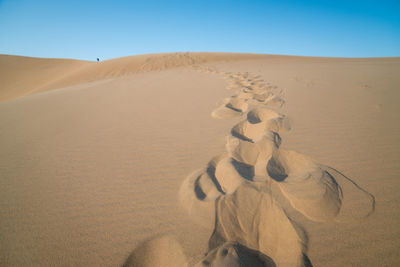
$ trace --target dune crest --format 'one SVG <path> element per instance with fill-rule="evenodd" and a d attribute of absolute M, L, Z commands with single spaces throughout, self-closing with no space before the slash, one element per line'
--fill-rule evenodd
<path fill-rule="evenodd" d="M 260 55 L 250 54 L 214 53 L 201 53 L 187 52 L 185 53 L 166 53 L 142 55 L 131 56 L 96 62 L 66 59 L 49 59 L 18 56 L 0 55 L 0 101 L 5 101 L 36 93 L 88 82 L 114 78 L 144 72 L 164 70 L 178 67 L 191 66 L 209 62 L 242 60 L 260 57 Z"/>

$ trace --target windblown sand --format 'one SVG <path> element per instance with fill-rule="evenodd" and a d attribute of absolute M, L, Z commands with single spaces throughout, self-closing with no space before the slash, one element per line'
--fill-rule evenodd
<path fill-rule="evenodd" d="M 398 266 L 400 241 L 400 109 L 400 58 L 324 58 L 218 53 L 176 53 L 126 57 L 97 63 L 74 60 L 30 58 L 0 55 L 0 193 L 0 266 L 330 266 Z"/>

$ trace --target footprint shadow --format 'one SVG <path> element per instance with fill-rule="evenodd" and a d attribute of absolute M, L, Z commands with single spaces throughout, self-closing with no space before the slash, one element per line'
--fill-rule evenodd
<path fill-rule="evenodd" d="M 202 262 L 196 265 L 196 267 L 204 266 L 210 267 L 214 266 L 217 267 L 232 267 L 236 266 L 241 267 L 276 267 L 276 265 L 272 258 L 258 251 L 249 248 L 237 242 L 227 242 L 222 245 L 210 251 L 202 261 Z"/>

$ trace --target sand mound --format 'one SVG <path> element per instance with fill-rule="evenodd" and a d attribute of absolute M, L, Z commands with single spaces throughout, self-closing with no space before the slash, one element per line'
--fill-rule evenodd
<path fill-rule="evenodd" d="M 175 238 L 169 235 L 164 235 L 162 236 L 153 238 L 142 243 L 136 248 L 134 250 L 122 266 L 125 267 L 168 267 L 172 266 L 177 267 L 185 267 L 189 266 L 200 267 L 236 267 L 275 267 L 276 265 L 271 258 L 255 250 L 250 249 L 237 242 L 226 242 L 222 245 L 212 250 L 199 262 L 193 265 L 189 265 L 182 248 Z"/>
<path fill-rule="evenodd" d="M 131 254 L 126 261 L 123 266 L 128 267 L 184 267 L 188 266 L 187 260 L 180 245 L 173 236 L 165 235 L 164 236 L 156 237 L 144 242 L 135 249 Z"/>

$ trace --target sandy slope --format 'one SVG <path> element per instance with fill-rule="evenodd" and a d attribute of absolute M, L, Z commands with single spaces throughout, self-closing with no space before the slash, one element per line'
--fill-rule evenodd
<path fill-rule="evenodd" d="M 81 83 L 130 75 L 136 73 L 167 69 L 177 67 L 216 61 L 231 61 L 241 59 L 257 58 L 260 55 L 248 54 L 216 53 L 173 53 L 169 54 L 159 54 L 143 55 L 119 58 L 100 62 L 94 62 L 64 59 L 44 59 L 4 55 L 0 55 L 0 71 L 3 77 L 0 81 L 0 101 L 8 100 L 27 95 L 44 91 L 73 85 Z"/>
<path fill-rule="evenodd" d="M 95 63 L 69 60 L 41 59 L 0 56 L 0 95 L 4 102 L 0 102 L 0 265 L 13 266 L 29 265 L 40 266 L 114 266 L 123 264 L 131 253 L 126 265 L 147 261 L 150 266 L 162 262 L 167 266 L 176 266 L 177 262 L 204 263 L 232 266 L 240 261 L 256 266 L 260 264 L 287 266 L 304 263 L 303 254 L 307 255 L 314 266 L 399 266 L 398 248 L 400 244 L 399 209 L 400 114 L 398 110 L 400 58 L 370 59 L 335 59 L 254 55 L 183 53 L 130 57 Z M 370 208 L 369 198 L 342 176 L 324 165 L 333 166 L 376 197 L 376 211 L 366 219 L 359 219 L 353 215 L 363 216 Z M 203 207 L 196 210 L 180 208 L 179 189 L 185 200 L 199 202 Z M 187 190 L 181 186 L 185 180 L 191 183 L 199 177 L 202 168 L 213 169 Z M 337 189 L 327 194 L 324 188 L 336 188 L 324 174 L 327 170 L 343 192 L 342 198 Z M 253 166 L 237 173 L 229 158 Z M 275 112 L 254 111 L 257 107 Z M 276 137 L 271 131 L 280 134 L 280 142 Z M 209 161 L 220 154 L 225 156 Z M 313 176 L 304 183 L 301 179 Z"/>

